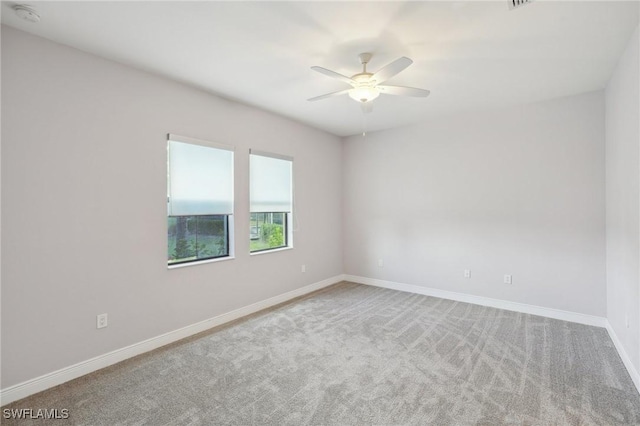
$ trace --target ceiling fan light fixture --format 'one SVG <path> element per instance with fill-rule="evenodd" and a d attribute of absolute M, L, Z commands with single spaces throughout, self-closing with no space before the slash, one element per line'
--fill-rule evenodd
<path fill-rule="evenodd" d="M 375 100 L 381 93 L 392 95 L 423 97 L 428 96 L 430 92 L 424 89 L 420 89 L 402 86 L 398 86 L 380 85 L 405 69 L 414 62 L 408 57 L 401 57 L 390 63 L 375 73 L 371 73 L 367 71 L 367 65 L 372 55 L 369 53 L 363 53 L 358 56 L 363 67 L 362 72 L 355 74 L 350 77 L 318 66 L 310 67 L 314 70 L 327 76 L 349 84 L 351 88 L 346 89 L 311 98 L 307 101 L 315 101 L 346 94 L 360 104 L 364 112 L 371 112 L 371 101 Z"/>
<path fill-rule="evenodd" d="M 349 91 L 349 96 L 358 102 L 362 102 L 362 103 L 371 101 L 377 98 L 380 94 L 379 89 L 374 86 L 370 86 L 366 85 L 368 86 L 363 86 L 355 87 Z"/>

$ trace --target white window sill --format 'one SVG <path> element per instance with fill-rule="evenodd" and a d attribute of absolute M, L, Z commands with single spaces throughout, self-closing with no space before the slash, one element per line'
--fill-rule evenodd
<path fill-rule="evenodd" d="M 293 247 L 289 246 L 291 247 L 284 247 L 275 249 L 265 250 L 254 252 L 250 253 L 250 256 L 255 256 L 260 255 L 277 252 L 285 251 L 289 250 L 293 250 Z"/>
<path fill-rule="evenodd" d="M 233 256 L 225 256 L 227 257 L 223 257 L 212 259 L 208 259 L 204 260 L 185 263 L 183 263 L 172 265 L 168 265 L 168 269 L 175 269 L 192 266 L 205 264 L 210 263 L 222 262 L 223 261 L 232 260 L 236 258 Z"/>

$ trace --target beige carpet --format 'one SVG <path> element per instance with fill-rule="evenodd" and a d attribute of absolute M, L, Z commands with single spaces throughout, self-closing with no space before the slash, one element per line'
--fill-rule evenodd
<path fill-rule="evenodd" d="M 2 424 L 109 425 L 395 425 L 627 425 L 640 424 L 640 398 L 605 329 L 446 300 L 349 283 L 341 283 L 310 296 L 127 361 L 2 408 L 69 409 L 69 420 L 2 421 Z"/>

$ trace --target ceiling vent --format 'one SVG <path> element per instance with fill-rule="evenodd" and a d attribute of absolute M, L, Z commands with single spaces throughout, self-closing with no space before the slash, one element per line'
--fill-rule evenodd
<path fill-rule="evenodd" d="M 509 9 L 512 10 L 531 3 L 535 0 L 506 0 L 508 1 Z"/>

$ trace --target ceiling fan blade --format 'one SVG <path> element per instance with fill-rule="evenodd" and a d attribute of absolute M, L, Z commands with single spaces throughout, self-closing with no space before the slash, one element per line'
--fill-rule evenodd
<path fill-rule="evenodd" d="M 373 102 L 371 101 L 367 102 L 362 102 L 360 103 L 361 107 L 363 113 L 368 114 L 366 113 L 371 113 L 373 110 Z"/>
<path fill-rule="evenodd" d="M 323 74 L 332 78 L 334 78 L 352 85 L 356 84 L 356 82 L 349 77 L 343 75 L 333 71 L 317 66 L 312 66 L 311 69 L 318 72 Z"/>
<path fill-rule="evenodd" d="M 341 95 L 346 94 L 352 89 L 346 89 L 340 91 L 334 92 L 319 96 L 308 99 L 308 101 L 315 101 Z"/>
<path fill-rule="evenodd" d="M 372 79 L 376 80 L 378 84 L 383 82 L 394 76 L 406 68 L 414 62 L 406 57 L 402 57 L 387 65 L 378 71 L 373 75 Z"/>
<path fill-rule="evenodd" d="M 409 87 L 401 86 L 378 85 L 377 87 L 381 93 L 386 94 L 405 96 L 420 97 L 426 97 L 430 94 L 430 90 Z"/>

